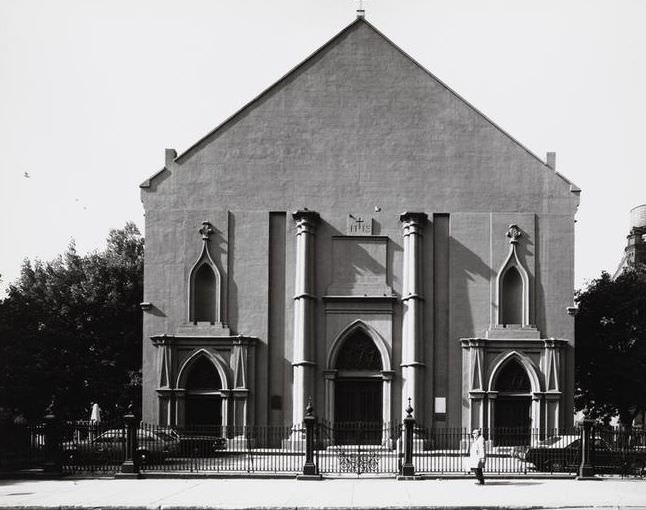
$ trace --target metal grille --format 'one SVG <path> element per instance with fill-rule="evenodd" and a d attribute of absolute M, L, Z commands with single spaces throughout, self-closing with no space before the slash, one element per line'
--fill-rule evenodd
<path fill-rule="evenodd" d="M 315 461 L 321 474 L 352 474 L 359 475 L 367 473 L 398 473 L 401 457 L 400 453 L 401 449 L 400 440 L 402 426 L 398 423 L 388 424 L 364 422 L 351 422 L 349 423 L 322 423 L 318 425 L 315 446 Z"/>

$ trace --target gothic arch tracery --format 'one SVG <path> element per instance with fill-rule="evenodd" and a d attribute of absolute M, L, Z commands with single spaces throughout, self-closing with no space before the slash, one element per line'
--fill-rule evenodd
<path fill-rule="evenodd" d="M 358 331 L 363 333 L 373 342 L 381 357 L 381 368 L 377 370 L 383 370 L 387 371 L 391 370 L 390 354 L 387 346 L 379 334 L 374 329 L 370 327 L 361 320 L 357 320 L 349 325 L 337 335 L 330 349 L 327 366 L 330 370 L 336 368 L 340 352 L 342 351 L 345 341 Z"/>
<path fill-rule="evenodd" d="M 230 388 L 229 380 L 230 380 L 225 361 L 216 353 L 212 353 L 204 349 L 199 349 L 193 353 L 190 357 L 185 360 L 179 371 L 176 383 L 176 388 L 185 390 L 190 372 L 195 362 L 200 359 L 206 359 L 211 363 L 212 363 L 219 376 L 222 390 L 226 390 Z"/>

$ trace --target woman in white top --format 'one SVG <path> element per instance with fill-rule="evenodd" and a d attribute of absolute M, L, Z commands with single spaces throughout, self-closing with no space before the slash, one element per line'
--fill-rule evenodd
<path fill-rule="evenodd" d="M 484 439 L 479 428 L 472 431 L 472 440 L 469 451 L 470 461 L 470 468 L 474 472 L 479 484 L 484 486 L 485 480 L 484 482 L 483 469 L 486 461 L 485 452 L 485 446 Z"/>

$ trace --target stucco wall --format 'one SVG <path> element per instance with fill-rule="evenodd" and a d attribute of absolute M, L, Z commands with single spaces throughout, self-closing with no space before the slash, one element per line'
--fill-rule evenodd
<path fill-rule="evenodd" d="M 424 231 L 424 341 L 426 345 L 426 386 L 430 403 L 436 386 L 449 399 L 445 425 L 461 426 L 463 410 L 460 338 L 482 335 L 491 324 L 494 277 L 510 246 L 504 232 L 509 223 L 517 223 L 525 234 L 518 249 L 531 278 L 531 319 L 544 337 L 564 338 L 573 343 L 573 322 L 564 309 L 572 303 L 574 219 L 578 196 L 570 191 L 570 184 L 399 51 L 365 22 L 358 21 L 286 79 L 167 166 L 141 191 L 146 213 L 145 299 L 155 306 L 145 317 L 144 336 L 174 332 L 187 321 L 188 273 L 202 246 L 197 230 L 205 219 L 216 229 L 211 248 L 224 278 L 225 318 L 233 333 L 258 337 L 257 379 L 270 382 L 260 387 L 254 404 L 258 423 L 289 421 L 292 305 L 294 279 L 295 231 L 290 211 L 306 207 L 321 214 L 316 241 L 316 295 L 323 296 L 333 280 L 333 236 L 345 234 L 347 214 L 374 218 L 374 234 L 388 237 L 386 279 L 396 295 L 402 288 L 402 237 L 399 214 L 405 210 L 428 213 L 430 220 Z M 144 340 L 144 419 L 155 419 L 155 348 Z M 317 370 L 323 370 L 330 332 L 323 331 L 326 317 L 322 302 L 317 309 Z M 392 366 L 400 364 L 401 308 L 395 302 L 392 315 Z M 269 396 L 282 395 L 282 410 L 269 410 Z M 435 233 L 434 214 L 443 213 L 440 233 Z M 573 375 L 568 369 L 567 398 L 572 399 Z M 400 396 L 395 390 L 393 409 L 398 409 Z M 433 405 L 426 404 L 428 417 Z"/>

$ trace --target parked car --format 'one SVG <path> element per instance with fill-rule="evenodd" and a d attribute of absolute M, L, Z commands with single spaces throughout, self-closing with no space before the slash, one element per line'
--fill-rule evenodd
<path fill-rule="evenodd" d="M 577 470 L 581 462 L 581 439 L 579 435 L 566 435 L 562 436 L 551 436 L 536 446 L 527 448 L 524 452 L 518 452 L 519 458 L 534 465 L 537 471 L 554 472 L 572 472 Z M 642 474 L 646 468 L 646 452 L 634 449 L 624 449 L 614 448 L 601 437 L 594 437 L 591 451 L 591 461 L 596 471 L 605 473 Z"/>
<path fill-rule="evenodd" d="M 226 449 L 226 439 L 220 436 L 211 433 L 193 432 L 185 432 L 179 435 L 180 440 L 179 451 L 181 455 L 188 455 L 207 456 L 214 455 L 221 452 Z"/>
<path fill-rule="evenodd" d="M 96 437 L 78 441 L 70 441 L 63 443 L 64 458 L 71 463 L 77 462 L 90 463 L 115 463 L 122 462 L 125 457 L 125 437 L 123 429 L 109 429 Z M 179 450 L 180 439 L 178 434 L 171 430 L 153 430 L 137 429 L 137 436 L 138 447 L 135 453 L 136 459 L 140 464 L 162 461 Z"/>

